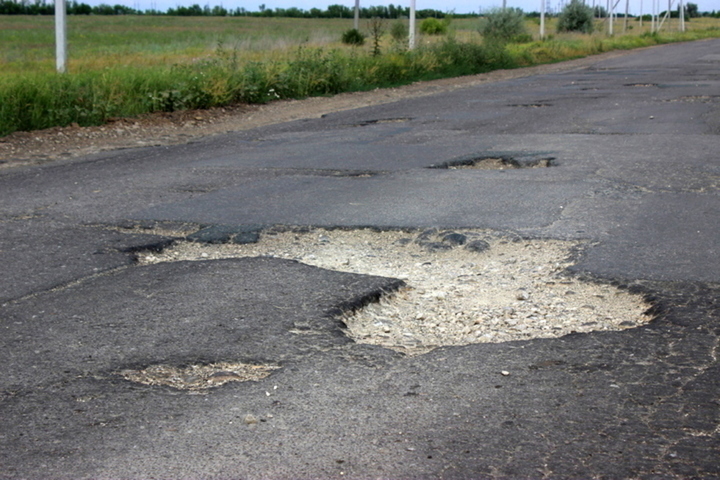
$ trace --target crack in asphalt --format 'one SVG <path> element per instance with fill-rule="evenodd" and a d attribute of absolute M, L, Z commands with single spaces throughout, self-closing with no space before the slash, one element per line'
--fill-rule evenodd
<path fill-rule="evenodd" d="M 124 265 L 93 274 L 77 278 L 70 281 L 59 284 L 50 288 L 38 290 L 26 295 L 15 298 L 5 300 L 0 306 L 5 307 L 5 306 L 16 305 L 31 299 L 58 292 L 64 291 L 76 286 L 82 285 L 100 278 L 113 275 L 117 273 L 134 267 L 136 265 L 129 264 L 131 265 Z"/>
<path fill-rule="evenodd" d="M 353 170 L 331 169 L 309 168 L 263 167 L 254 169 L 259 172 L 267 172 L 271 173 L 275 176 L 309 176 L 330 177 L 353 178 L 366 178 L 390 174 L 390 171 L 374 170 Z"/>

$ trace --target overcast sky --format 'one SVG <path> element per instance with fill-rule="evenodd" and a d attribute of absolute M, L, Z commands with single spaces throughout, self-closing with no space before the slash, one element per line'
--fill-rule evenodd
<path fill-rule="evenodd" d="M 196 3 L 202 6 L 207 4 L 211 6 L 220 5 L 229 9 L 243 7 L 251 11 L 257 11 L 260 4 L 264 4 L 269 9 L 295 7 L 307 10 L 314 8 L 326 9 L 328 5 L 338 4 L 354 7 L 354 0 L 198 0 L 85 0 L 89 5 L 108 4 L 120 4 L 142 10 L 154 8 L 164 11 L 171 7 L 181 6 L 188 6 Z M 453 10 L 457 13 L 465 13 L 483 11 L 502 5 L 502 0 L 416 0 L 416 9 L 434 9 L 442 11 L 449 11 Z M 507 7 L 518 7 L 527 12 L 540 10 L 541 0 L 507 0 Z M 639 15 L 641 8 L 643 13 L 650 13 L 652 6 L 653 0 L 629 0 L 630 12 Z M 361 0 L 361 6 L 375 6 L 391 4 L 409 6 L 409 0 Z M 694 0 L 700 11 L 720 10 L 720 0 Z M 548 6 L 556 10 L 560 2 L 565 0 L 545 0 Z M 585 0 L 588 4 L 592 5 L 596 3 L 605 6 L 608 0 Z M 617 9 L 624 13 L 625 5 L 625 0 L 616 0 L 618 4 Z M 668 4 L 667 0 L 654 0 L 661 4 L 660 11 L 666 10 Z M 673 8 L 677 7 L 679 0 L 673 0 Z"/>

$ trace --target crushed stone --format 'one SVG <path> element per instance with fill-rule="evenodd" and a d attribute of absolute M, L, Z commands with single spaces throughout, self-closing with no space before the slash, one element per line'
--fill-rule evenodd
<path fill-rule="evenodd" d="M 257 381 L 270 375 L 279 366 L 267 365 L 257 365 L 229 362 L 221 362 L 203 365 L 189 365 L 180 367 L 160 364 L 138 369 L 125 369 L 117 373 L 126 380 L 147 385 L 164 385 L 175 389 L 201 393 L 205 390 L 223 385 L 230 382 L 236 382 Z"/>

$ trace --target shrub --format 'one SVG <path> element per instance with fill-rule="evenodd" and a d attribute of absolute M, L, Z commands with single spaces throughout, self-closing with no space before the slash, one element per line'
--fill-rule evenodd
<path fill-rule="evenodd" d="M 391 26 L 390 30 L 390 34 L 394 41 L 399 42 L 397 43 L 404 42 L 408 38 L 409 32 L 408 27 L 405 22 L 401 20 L 396 20 Z"/>
<path fill-rule="evenodd" d="M 442 35 L 447 33 L 448 25 L 444 22 L 434 17 L 430 17 L 423 20 L 420 25 L 420 32 L 424 34 L 431 35 Z"/>
<path fill-rule="evenodd" d="M 512 68 L 516 66 L 514 61 L 507 53 L 505 48 L 496 42 L 488 45 L 482 45 L 474 43 L 462 43 L 451 38 L 432 45 L 431 50 L 444 65 L 443 71 L 453 75 L 469 75 L 488 71 L 499 68 Z"/>
<path fill-rule="evenodd" d="M 571 2 L 564 7 L 558 19 L 557 32 L 573 32 L 592 33 L 594 28 L 593 21 L 593 9 L 583 4 L 581 0 L 571 0 Z"/>
<path fill-rule="evenodd" d="M 503 43 L 514 42 L 520 43 L 532 41 L 532 38 L 527 31 L 524 20 L 524 15 L 521 9 L 517 8 L 494 9 L 486 15 L 483 23 L 481 24 L 480 31 L 484 38 L 491 41 Z"/>
<path fill-rule="evenodd" d="M 364 35 L 358 30 L 353 28 L 344 32 L 342 35 L 342 43 L 350 45 L 363 45 L 365 40 Z"/>

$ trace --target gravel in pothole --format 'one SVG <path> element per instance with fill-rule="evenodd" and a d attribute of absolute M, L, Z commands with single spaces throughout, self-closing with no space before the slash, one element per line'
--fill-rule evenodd
<path fill-rule="evenodd" d="M 190 365 L 182 367 L 158 364 L 139 369 L 124 369 L 117 374 L 130 381 L 147 385 L 162 385 L 181 390 L 187 390 L 193 392 L 199 392 L 233 382 L 257 381 L 268 376 L 271 372 L 280 367 L 269 365 L 257 365 L 229 362 L 221 362 L 204 365 Z"/>
<path fill-rule="evenodd" d="M 550 240 L 525 240 L 511 239 L 486 231 L 423 231 L 328 230 L 319 229 L 308 232 L 264 232 L 259 243 L 243 245 L 213 245 L 185 242 L 161 253 L 144 253 L 139 260 L 143 263 L 253 256 L 267 256 L 292 259 L 311 265 L 333 270 L 398 278 L 404 280 L 407 286 L 357 311 L 347 312 L 342 317 L 348 328 L 349 335 L 358 342 L 376 344 L 413 354 L 422 353 L 438 346 L 519 340 L 544 337 L 558 337 L 575 332 L 622 330 L 645 324 L 652 319 L 643 313 L 650 307 L 641 297 L 613 286 L 582 281 L 566 273 L 573 251 L 583 245 L 577 242 Z"/>

